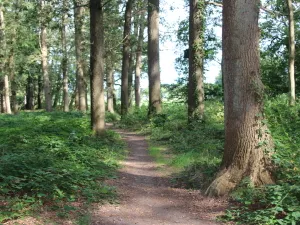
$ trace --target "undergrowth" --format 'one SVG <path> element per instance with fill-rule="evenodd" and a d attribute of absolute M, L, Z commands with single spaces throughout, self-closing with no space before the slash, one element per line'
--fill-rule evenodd
<path fill-rule="evenodd" d="M 0 223 L 4 221 L 26 215 L 46 205 L 50 205 L 52 209 L 56 209 L 61 208 L 58 213 L 72 211 L 74 207 L 69 207 L 70 203 L 78 201 L 91 202 L 98 202 L 105 199 L 112 199 L 114 195 L 114 190 L 110 187 L 104 185 L 102 181 L 106 178 L 115 176 L 115 170 L 118 166 L 117 161 L 122 156 L 124 146 L 118 134 L 108 130 L 104 137 L 100 138 L 93 136 L 90 130 L 90 125 L 88 117 L 78 112 L 66 113 L 55 112 L 51 113 L 39 112 L 34 113 L 21 113 L 17 115 L 0 115 L 0 219 Z"/>

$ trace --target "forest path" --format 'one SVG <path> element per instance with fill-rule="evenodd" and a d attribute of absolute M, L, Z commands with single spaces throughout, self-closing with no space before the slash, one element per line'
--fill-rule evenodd
<path fill-rule="evenodd" d="M 122 162 L 123 167 L 119 171 L 118 179 L 108 181 L 110 185 L 115 185 L 120 196 L 120 204 L 108 204 L 102 205 L 94 209 L 92 213 L 92 225 L 99 225 L 169 225 L 174 224 L 187 225 L 207 225 L 218 224 L 215 220 L 216 216 L 221 214 L 227 206 L 225 201 L 204 197 L 199 191 L 195 191 L 171 187 L 168 176 L 162 168 L 154 162 L 152 158 L 148 153 L 148 146 L 144 136 L 138 135 L 132 132 L 121 130 L 116 130 L 125 140 L 128 144 L 129 154 L 126 160 Z"/>

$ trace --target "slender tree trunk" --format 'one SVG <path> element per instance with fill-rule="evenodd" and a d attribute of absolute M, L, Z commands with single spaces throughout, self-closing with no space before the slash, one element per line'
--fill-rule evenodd
<path fill-rule="evenodd" d="M 154 114 L 160 113 L 162 109 L 161 102 L 160 78 L 159 54 L 159 0 L 149 0 L 148 3 L 148 65 L 149 87 L 149 108 L 148 115 L 151 116 Z"/>
<path fill-rule="evenodd" d="M 64 112 L 68 112 L 69 110 L 69 97 L 68 84 L 69 80 L 68 75 L 68 57 L 67 50 L 66 31 L 66 26 L 67 12 L 66 14 L 67 6 L 67 0 L 64 0 L 63 3 L 63 8 L 64 12 L 62 16 L 62 21 L 61 36 L 63 55 L 62 60 L 62 64 L 63 84 L 63 108 Z"/>
<path fill-rule="evenodd" d="M 128 87 L 128 99 L 129 109 L 132 105 L 133 97 L 132 90 L 133 92 L 133 75 L 135 68 L 135 53 L 137 49 L 137 41 L 131 43 L 131 48 L 129 64 L 129 68 Z M 138 37 L 139 22 L 138 24 L 139 17 L 136 14 L 136 16 L 134 16 L 134 26 L 133 37 Z"/>
<path fill-rule="evenodd" d="M 43 77 L 44 90 L 46 111 L 49 112 L 53 111 L 52 110 L 52 104 L 51 85 L 49 76 L 48 65 L 48 55 L 47 38 L 46 23 L 47 22 L 43 21 L 41 23 L 41 33 L 40 35 L 41 51 L 42 71 Z M 47 3 L 43 0 L 41 0 L 41 9 L 43 12 L 44 6 Z"/>
<path fill-rule="evenodd" d="M 11 114 L 10 98 L 9 82 L 9 80 L 8 75 L 5 75 L 4 78 L 4 99 L 6 112 L 7 114 Z"/>
<path fill-rule="evenodd" d="M 43 87 L 42 74 L 39 74 L 38 77 L 38 89 L 37 104 L 37 109 L 41 109 L 43 108 L 42 103 L 42 97 Z"/>
<path fill-rule="evenodd" d="M 203 72 L 204 48 L 203 36 L 204 38 L 204 23 L 205 3 L 204 1 L 190 0 L 190 7 L 189 30 L 189 72 L 188 95 L 188 121 L 191 122 L 195 120 L 202 120 L 204 115 L 204 95 Z"/>
<path fill-rule="evenodd" d="M 123 39 L 123 51 L 122 66 L 121 87 L 121 115 L 123 116 L 127 114 L 128 112 L 128 107 L 129 103 L 128 96 L 128 88 L 129 90 L 128 83 L 128 75 L 130 63 L 130 40 L 131 22 L 132 14 L 133 0 L 128 0 L 126 5 L 125 16 L 124 30 Z"/>
<path fill-rule="evenodd" d="M 111 65 L 107 69 L 107 111 L 111 113 L 114 113 L 114 105 L 113 100 L 114 92 L 113 73 L 114 71 Z"/>
<path fill-rule="evenodd" d="M 91 119 L 92 127 L 96 134 L 97 135 L 102 135 L 105 131 L 105 113 L 104 90 L 103 86 L 104 74 L 104 34 L 103 15 L 102 0 L 90 0 L 90 25 L 91 51 L 90 55 L 91 57 L 90 61 L 91 65 L 91 75 L 90 79 L 91 87 Z"/>
<path fill-rule="evenodd" d="M 2 91 L 3 97 L 5 113 L 11 114 L 10 98 L 9 83 L 9 79 L 7 74 L 6 73 L 5 62 L 7 61 L 6 56 L 6 49 L 5 30 L 5 22 L 4 18 L 3 7 L 1 3 L 0 5 L 0 48 L 2 48 L 0 51 L 1 51 L 0 56 L 0 72 L 5 76 L 1 77 L 0 78 L 1 79 L 3 79 L 3 87 L 0 91 Z"/>
<path fill-rule="evenodd" d="M 135 75 L 135 103 L 136 107 L 140 108 L 140 80 L 142 61 L 142 48 L 144 37 L 144 27 L 145 29 L 144 22 L 144 14 L 142 13 L 140 18 L 139 25 L 138 43 L 136 55 Z"/>
<path fill-rule="evenodd" d="M 84 72 L 83 51 L 82 53 L 83 47 L 83 26 L 84 8 L 81 1 L 77 0 L 75 0 L 74 3 L 74 8 L 75 38 L 76 60 L 76 74 L 77 86 L 79 105 L 79 111 L 85 112 L 86 110 L 86 89 Z"/>
<path fill-rule="evenodd" d="M 245 177 L 249 177 L 253 184 L 258 185 L 272 183 L 273 181 L 269 168 L 269 160 L 265 153 L 267 151 L 271 151 L 272 143 L 270 136 L 265 132 L 267 128 L 262 122 L 263 118 L 263 86 L 260 75 L 259 34 L 258 20 L 260 0 L 247 1 L 241 0 L 225 0 L 223 7 L 223 60 L 225 109 L 225 146 L 221 169 L 219 173 L 206 192 L 209 195 L 225 195 L 234 188 Z"/>
<path fill-rule="evenodd" d="M 32 75 L 29 75 L 27 79 L 26 94 L 26 104 L 25 108 L 28 110 L 34 110 L 34 84 L 33 80 Z"/>
<path fill-rule="evenodd" d="M 295 29 L 294 12 L 292 2 L 292 0 L 285 0 L 287 1 L 289 17 L 289 71 L 290 91 L 290 105 L 295 105 L 296 96 L 295 93 Z"/>

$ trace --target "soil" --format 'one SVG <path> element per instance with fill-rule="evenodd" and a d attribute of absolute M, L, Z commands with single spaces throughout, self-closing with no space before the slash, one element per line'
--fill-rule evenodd
<path fill-rule="evenodd" d="M 118 179 L 109 181 L 109 185 L 115 185 L 120 196 L 120 204 L 106 204 L 94 208 L 92 215 L 92 225 L 170 225 L 174 224 L 187 225 L 208 225 L 219 224 L 216 220 L 216 216 L 221 215 L 228 205 L 227 201 L 223 199 L 219 199 L 209 198 L 201 194 L 200 191 L 175 188 L 170 184 L 170 176 L 168 168 L 162 167 L 155 163 L 148 153 L 148 146 L 145 138 L 132 132 L 116 130 L 121 134 L 128 144 L 129 152 L 128 158 L 123 162 L 123 166 L 120 170 Z"/>

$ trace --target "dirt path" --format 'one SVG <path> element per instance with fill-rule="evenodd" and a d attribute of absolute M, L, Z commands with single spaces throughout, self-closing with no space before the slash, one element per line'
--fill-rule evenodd
<path fill-rule="evenodd" d="M 192 191 L 184 189 L 173 188 L 169 185 L 168 178 L 165 174 L 147 153 L 147 143 L 143 136 L 139 136 L 131 132 L 122 131 L 118 131 L 128 143 L 130 152 L 128 158 L 122 163 L 124 166 L 119 172 L 119 179 L 110 181 L 110 184 L 116 186 L 121 198 L 120 204 L 116 205 L 103 205 L 93 211 L 93 225 L 151 225 L 169 225 L 173 224 L 188 225 L 207 225 L 218 224 L 215 220 L 216 215 L 220 215 L 226 207 L 226 202 L 205 197 L 198 191 Z"/>

